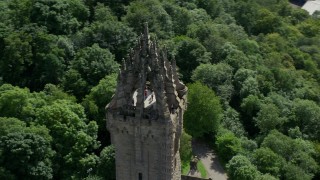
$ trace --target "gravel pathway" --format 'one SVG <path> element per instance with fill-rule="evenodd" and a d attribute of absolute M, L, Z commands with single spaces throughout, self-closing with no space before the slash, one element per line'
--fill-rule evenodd
<path fill-rule="evenodd" d="M 207 178 L 211 178 L 213 180 L 226 180 L 228 179 L 227 175 L 222 166 L 218 160 L 216 153 L 205 144 L 205 143 L 197 141 L 193 141 L 192 144 L 193 154 L 199 158 L 201 160 L 205 167 L 207 171 Z M 191 169 L 188 175 L 196 177 L 201 177 L 199 172 L 195 170 L 195 169 L 191 167 Z"/>

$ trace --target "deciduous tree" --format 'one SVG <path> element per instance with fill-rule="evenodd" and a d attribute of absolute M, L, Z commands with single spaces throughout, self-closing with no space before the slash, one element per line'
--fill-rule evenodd
<path fill-rule="evenodd" d="M 238 154 L 241 150 L 241 143 L 239 138 L 238 138 L 230 131 L 224 130 L 226 131 L 221 131 L 221 133 L 217 135 L 216 139 L 216 143 L 218 151 L 220 157 L 224 162 L 228 162 L 232 157 Z"/>
<path fill-rule="evenodd" d="M 222 110 L 219 99 L 211 89 L 204 85 L 198 82 L 188 85 L 189 89 L 188 98 L 189 103 L 188 108 L 184 116 L 184 125 L 186 132 L 194 137 L 200 137 L 206 134 L 211 134 L 217 132 L 222 114 Z"/>
<path fill-rule="evenodd" d="M 3 167 L 11 173 L 17 178 L 36 179 L 52 179 L 53 175 L 53 170 L 51 166 L 51 159 L 53 152 L 48 141 L 42 137 L 38 135 L 32 133 L 18 132 L 13 132 L 1 137 L 0 146 L 0 162 L 2 167 Z"/>
<path fill-rule="evenodd" d="M 226 166 L 229 173 L 230 178 L 236 180 L 254 180 L 258 178 L 260 174 L 260 173 L 257 169 L 249 160 L 249 159 L 242 155 L 238 155 L 236 156 L 235 156 L 230 160 Z"/>
<path fill-rule="evenodd" d="M 233 91 L 234 89 L 232 84 L 232 80 L 233 68 L 227 64 L 223 63 L 220 63 L 216 64 L 200 64 L 194 71 L 192 76 L 192 80 L 194 81 L 198 81 L 206 85 L 214 90 L 217 94 L 219 96 L 222 98 L 224 104 L 228 104 L 232 96 Z"/>
<path fill-rule="evenodd" d="M 97 170 L 97 174 L 107 180 L 115 180 L 116 176 L 115 161 L 115 149 L 113 145 L 109 145 L 111 146 L 106 147 L 101 151 L 99 161 Z"/>

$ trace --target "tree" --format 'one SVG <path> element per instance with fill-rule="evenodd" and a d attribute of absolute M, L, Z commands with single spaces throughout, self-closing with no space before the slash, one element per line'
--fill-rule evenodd
<path fill-rule="evenodd" d="M 219 63 L 217 64 L 200 64 L 193 72 L 192 78 L 190 78 L 194 81 L 198 81 L 206 85 L 214 90 L 217 94 L 219 96 L 222 98 L 224 104 L 228 104 L 231 98 L 233 92 L 232 77 L 233 72 L 233 68 L 227 64 L 223 63 Z"/>
<path fill-rule="evenodd" d="M 127 11 L 126 7 L 134 0 L 119 0 L 115 1 L 104 1 L 106 5 L 108 5 L 112 10 L 118 18 L 120 18 L 124 16 L 127 12 Z M 100 0 L 96 0 L 94 1 L 98 1 Z M 91 0 L 86 0 L 89 1 Z"/>
<path fill-rule="evenodd" d="M 289 98 L 284 95 L 279 94 L 274 92 L 272 92 L 268 94 L 268 96 L 263 99 L 263 102 L 266 104 L 274 104 L 279 110 L 279 115 L 282 117 L 290 119 L 292 118 L 292 113 L 291 111 L 293 106 L 293 102 Z"/>
<path fill-rule="evenodd" d="M 228 174 L 231 179 L 238 180 L 254 180 L 258 178 L 260 174 L 260 173 L 257 169 L 249 160 L 249 159 L 242 155 L 239 155 L 235 156 L 230 160 L 226 166 L 227 168 Z"/>
<path fill-rule="evenodd" d="M 59 99 L 69 100 L 75 103 L 75 98 L 65 93 L 56 86 L 51 84 L 47 84 L 44 88 L 42 92 L 36 92 L 30 93 L 29 89 L 25 88 L 14 87 L 14 86 L 7 84 L 3 84 L 5 85 L 0 86 L 0 110 L 1 116 L 8 117 L 15 117 L 23 121 L 28 125 L 32 125 L 35 119 L 36 114 L 36 110 L 42 107 L 52 103 Z"/>
<path fill-rule="evenodd" d="M 22 121 L 18 120 L 20 119 L 14 118 L 0 117 L 0 137 L 6 136 L 8 134 L 14 132 L 21 132 L 26 126 L 26 124 Z"/>
<path fill-rule="evenodd" d="M 9 14 L 8 14 L 15 28 L 19 28 L 26 24 L 30 23 L 30 12 L 33 4 L 32 1 L 28 0 L 14 0 L 7 2 L 7 3 L 9 10 Z"/>
<path fill-rule="evenodd" d="M 43 126 L 33 125 L 29 126 L 24 122 L 16 118 L 0 117 L 0 177 L 6 179 L 11 179 L 22 178 L 20 177 L 35 179 L 33 178 L 48 179 L 52 179 L 52 173 L 51 160 L 54 153 L 51 148 L 50 144 L 52 139 L 47 128 Z"/>
<path fill-rule="evenodd" d="M 211 21 L 211 17 L 209 15 L 204 9 L 198 8 L 193 8 L 195 9 L 191 9 L 189 12 L 191 13 L 191 18 L 192 22 L 193 22 L 200 23 L 198 22 L 204 23 L 210 21 Z"/>
<path fill-rule="evenodd" d="M 6 82 L 11 83 L 11 82 L 15 84 L 16 85 L 26 85 L 26 82 L 22 80 L 19 80 L 20 76 L 23 75 L 27 68 L 31 63 L 32 65 L 31 39 L 31 35 L 26 33 L 22 33 L 16 32 L 15 33 L 11 33 L 5 38 L 4 39 L 4 47 L 3 54 L 1 54 L 0 69 L 0 76 L 4 78 L 2 79 Z"/>
<path fill-rule="evenodd" d="M 260 94 L 259 89 L 259 85 L 257 79 L 252 77 L 248 77 L 243 83 L 240 91 L 240 97 L 243 98 L 248 97 L 246 96 L 253 95 L 258 96 Z"/>
<path fill-rule="evenodd" d="M 250 60 L 255 58 L 252 58 L 257 56 L 248 56 L 243 52 L 240 50 L 233 44 L 229 42 L 226 42 L 221 48 L 221 55 L 220 59 L 222 59 L 222 63 L 223 62 L 228 64 L 236 70 L 242 68 L 250 68 L 255 66 L 256 63 L 257 62 Z"/>
<path fill-rule="evenodd" d="M 238 137 L 244 136 L 246 133 L 242 124 L 239 117 L 239 113 L 234 109 L 230 107 L 229 107 L 224 111 L 224 115 L 221 121 L 221 123 L 222 127 L 229 130 L 235 134 Z"/>
<path fill-rule="evenodd" d="M 82 78 L 80 73 L 76 70 L 72 69 L 69 69 L 65 74 L 62 80 L 61 84 L 64 90 L 69 93 L 72 94 L 78 98 L 76 99 L 81 99 L 88 93 L 90 88 L 87 82 Z"/>
<path fill-rule="evenodd" d="M 182 36 L 176 37 L 170 41 L 168 41 L 168 45 L 170 49 L 172 49 L 171 55 L 174 57 L 176 61 L 180 71 L 179 71 L 182 75 L 181 79 L 185 82 L 190 82 L 191 78 L 192 72 L 196 67 L 202 63 L 206 63 L 210 62 L 210 57 L 211 55 L 206 49 L 203 45 L 196 40 L 187 37 Z"/>
<path fill-rule="evenodd" d="M 317 162 L 319 166 L 320 164 L 320 143 L 316 142 L 313 142 L 316 152 L 315 159 Z M 316 179 L 320 177 L 320 172 L 319 169 L 314 178 L 316 178 Z"/>
<path fill-rule="evenodd" d="M 134 44 L 137 36 L 133 29 L 126 24 L 120 21 L 116 21 L 116 17 L 112 16 L 107 16 L 104 14 L 100 14 L 101 12 L 108 13 L 109 10 L 105 6 L 98 5 L 96 10 L 96 21 L 92 23 L 90 27 L 82 29 L 84 30 L 78 32 L 78 34 L 73 38 L 76 44 L 81 47 L 84 48 L 93 44 L 96 43 L 102 48 L 106 48 L 110 50 L 111 53 L 115 55 L 115 59 L 117 62 L 121 62 L 123 58 L 126 58 L 128 53 L 129 53 L 130 49 Z"/>
<path fill-rule="evenodd" d="M 57 36 L 50 34 L 46 34 L 48 32 L 39 27 L 29 27 L 26 31 L 33 36 L 33 47 L 32 45 L 33 53 L 33 63 L 29 69 L 28 67 L 28 71 L 31 71 L 30 80 L 31 81 L 28 85 L 31 90 L 40 90 L 48 83 L 56 84 L 61 82 L 62 77 L 64 74 L 66 67 L 68 63 L 65 58 L 66 57 L 65 50 L 61 48 L 56 44 L 59 39 Z M 29 72 L 24 72 L 27 73 Z"/>
<path fill-rule="evenodd" d="M 282 169 L 285 164 L 285 159 L 283 158 L 279 155 L 273 152 L 271 149 L 267 148 L 260 148 L 256 150 L 255 150 L 252 156 L 253 156 L 253 164 L 255 164 L 260 172 L 264 173 L 268 173 L 276 177 L 280 178 L 281 176 Z"/>
<path fill-rule="evenodd" d="M 180 152 L 179 150 L 180 154 L 181 161 L 182 167 L 185 164 L 189 164 L 191 160 L 192 156 L 192 146 L 191 141 L 192 137 L 184 131 L 183 130 L 182 135 L 180 139 Z"/>
<path fill-rule="evenodd" d="M 290 143 L 293 141 L 290 138 L 275 130 L 271 130 L 267 136 L 266 136 L 261 145 L 261 147 L 267 147 L 271 149 L 271 150 L 285 158 L 286 160 L 290 159 L 291 154 L 295 151 L 291 146 Z"/>
<path fill-rule="evenodd" d="M 94 11 L 95 12 L 94 15 L 94 20 L 98 22 L 112 21 L 117 22 L 117 18 L 113 13 L 113 11 L 108 7 L 110 6 L 105 6 L 105 5 L 101 3 L 97 3 L 97 5 L 93 8 L 95 8 Z"/>
<path fill-rule="evenodd" d="M 248 139 L 246 136 L 242 136 L 241 138 L 240 136 L 241 146 L 241 150 L 240 154 L 244 155 L 248 157 L 250 157 L 252 155 L 253 151 L 257 149 L 258 147 L 257 140 Z"/>
<path fill-rule="evenodd" d="M 294 103 L 293 111 L 295 115 L 294 124 L 296 125 L 301 129 L 302 133 L 308 135 L 309 138 L 313 140 L 319 140 L 320 136 L 320 124 L 319 120 L 320 116 L 320 108 L 315 102 L 308 100 L 296 99 L 295 98 Z"/>
<path fill-rule="evenodd" d="M 133 2 L 128 6 L 127 13 L 124 17 L 125 22 L 127 22 L 131 28 L 132 26 L 137 34 L 143 32 L 143 24 L 148 21 L 148 27 L 149 25 L 150 32 L 154 32 L 159 38 L 167 38 L 171 36 L 172 32 L 172 23 L 171 18 L 163 8 L 158 0 L 154 0 L 146 1 L 139 0 Z"/>
<path fill-rule="evenodd" d="M 89 10 L 82 1 L 78 0 L 48 0 L 50 1 L 44 0 L 36 0 L 33 5 L 32 11 L 31 12 L 30 19 L 34 23 L 36 23 L 41 26 L 46 26 L 49 32 L 56 34 L 70 34 L 76 32 L 79 28 L 83 26 L 88 19 L 89 15 Z"/>
<path fill-rule="evenodd" d="M 256 34 L 263 33 L 269 33 L 273 32 L 282 25 L 281 22 L 280 18 L 274 13 L 273 13 L 267 9 L 260 8 L 257 13 L 256 20 L 254 24 L 254 26 L 252 30 L 252 33 Z"/>
<path fill-rule="evenodd" d="M 71 64 L 71 68 L 78 71 L 83 79 L 90 85 L 93 86 L 97 84 L 98 84 L 99 80 L 106 76 L 107 75 L 117 72 L 119 65 L 118 63 L 114 61 L 114 57 L 110 52 L 108 49 L 104 49 L 100 48 L 98 44 L 95 44 L 90 47 L 87 47 L 78 51 L 74 59 Z"/>
<path fill-rule="evenodd" d="M 52 175 L 53 171 L 51 165 L 51 158 L 54 152 L 51 150 L 50 143 L 40 136 L 35 134 L 22 132 L 14 132 L 1 137 L 0 146 L 0 160 L 1 166 L 5 167 L 9 171 L 17 178 L 36 179 L 52 179 Z"/>
<path fill-rule="evenodd" d="M 64 92 L 61 88 L 56 86 L 57 85 L 50 84 L 46 84 L 43 90 L 38 94 L 43 95 L 41 94 L 42 92 L 45 96 L 42 98 L 49 104 L 50 104 L 57 100 L 68 100 L 72 102 L 76 102 L 76 98 L 75 97 L 68 94 Z"/>
<path fill-rule="evenodd" d="M 206 10 L 207 12 L 211 17 L 213 19 L 219 15 L 220 12 L 221 14 L 222 9 L 221 4 L 216 0 L 197 0 L 196 3 L 199 8 L 202 8 Z"/>
<path fill-rule="evenodd" d="M 241 144 L 240 139 L 239 139 L 231 132 L 227 130 L 221 130 L 221 133 L 216 136 L 216 143 L 218 151 L 220 157 L 224 162 L 228 162 L 232 157 L 238 154 L 241 150 Z"/>
<path fill-rule="evenodd" d="M 302 169 L 295 165 L 291 163 L 287 164 L 284 168 L 285 172 L 284 173 L 284 177 L 285 179 L 296 180 L 310 180 L 312 179 L 312 175 L 310 174 L 305 173 Z"/>
<path fill-rule="evenodd" d="M 164 8 L 167 13 L 171 16 L 172 22 L 172 28 L 176 36 L 177 35 L 183 35 L 187 33 L 188 26 L 192 23 L 191 14 L 187 9 L 182 7 L 178 6 L 177 5 L 167 1 L 165 1 L 163 5 Z"/>
<path fill-rule="evenodd" d="M 5 82 L 13 84 L 13 85 L 26 86 L 33 90 L 39 90 L 43 88 L 46 83 L 59 83 L 64 73 L 66 65 L 64 50 L 59 48 L 56 44 L 58 37 L 48 33 L 44 27 L 40 27 L 34 24 L 28 24 L 4 38 L 4 50 L 1 57 L 0 66 L 1 73 L 0 74 L 3 78 Z"/>
<path fill-rule="evenodd" d="M 23 110 L 27 104 L 28 102 L 28 98 L 30 93 L 28 89 L 27 88 L 23 89 L 7 84 L 5 84 L 0 87 L 0 112 L 1 116 L 5 117 L 9 117 L 26 118 L 24 117 L 23 116 Z"/>
<path fill-rule="evenodd" d="M 275 83 L 276 85 L 276 80 L 275 80 L 273 72 L 267 67 L 265 66 L 259 66 L 258 69 L 258 74 L 256 78 L 258 82 L 259 87 L 259 91 L 264 95 L 266 96 L 267 94 L 271 92 L 271 93 L 275 91 L 276 90 Z"/>
<path fill-rule="evenodd" d="M 277 180 L 279 179 L 269 174 L 264 174 L 262 175 L 261 175 L 257 178 L 260 180 Z"/>
<path fill-rule="evenodd" d="M 287 69 L 277 68 L 278 69 L 274 69 L 274 74 L 276 82 L 276 84 L 275 84 L 277 88 L 288 92 L 288 91 L 292 91 L 296 85 L 296 79 L 298 79 L 296 71 Z"/>
<path fill-rule="evenodd" d="M 284 176 L 291 176 L 292 178 L 293 174 L 290 172 L 292 169 L 296 169 L 295 173 L 299 174 L 304 177 L 312 177 L 317 171 L 318 166 L 316 162 L 313 157 L 315 153 L 314 146 L 310 142 L 300 139 L 292 139 L 273 129 L 265 138 L 262 143 L 260 147 L 266 147 L 270 149 L 274 152 L 282 157 L 287 161 L 288 165 L 284 170 L 285 172 Z"/>
<path fill-rule="evenodd" d="M 198 40 L 211 54 L 211 61 L 209 62 L 215 63 L 220 62 L 224 59 L 226 55 L 224 51 L 225 47 L 225 44 L 237 44 L 241 41 L 248 38 L 242 27 L 232 23 L 227 25 L 225 24 L 215 24 L 210 22 L 209 20 L 205 21 L 196 20 L 193 24 L 189 25 L 187 35 L 192 38 Z M 236 60 L 234 60 L 234 63 L 229 65 L 233 66 L 233 64 L 236 64 Z M 237 62 L 237 63 L 241 64 L 245 64 L 245 62 Z M 234 59 L 239 58 L 238 56 Z M 236 51 L 239 52 L 241 51 Z"/>
<path fill-rule="evenodd" d="M 219 99 L 212 90 L 198 82 L 188 85 L 189 89 L 188 98 L 189 103 L 188 108 L 184 116 L 184 125 L 186 132 L 194 137 L 200 137 L 206 134 L 216 133 L 219 126 L 222 113 L 222 110 Z"/>
<path fill-rule="evenodd" d="M 116 84 L 117 74 L 111 74 L 100 80 L 99 84 L 91 89 L 90 93 L 84 98 L 82 104 L 89 119 L 96 121 L 98 125 L 98 139 L 101 143 L 101 148 L 105 147 L 105 146 L 110 144 L 110 141 L 107 130 L 105 126 L 106 122 L 105 119 L 105 107 L 111 100 L 111 99 L 115 92 L 116 88 Z"/>
<path fill-rule="evenodd" d="M 259 111 L 261 107 L 261 101 L 258 96 L 250 95 L 249 96 L 243 99 L 241 104 L 240 106 L 241 108 L 243 124 L 244 124 L 245 128 L 249 135 L 256 135 L 259 131 L 260 130 L 256 127 L 253 119 Z"/>
<path fill-rule="evenodd" d="M 26 133 L 30 133 L 41 136 L 43 138 L 47 141 L 50 142 L 52 141 L 52 137 L 49 135 L 49 131 L 46 127 L 33 124 L 32 124 L 29 126 L 24 122 L 16 118 L 14 118 L 0 117 L 0 126 L 1 124 L 0 131 L 0 137 L 8 135 L 10 133 L 21 132 Z"/>
<path fill-rule="evenodd" d="M 237 1 L 232 10 L 233 10 L 233 15 L 237 21 L 241 26 L 243 26 L 247 33 L 251 34 L 257 17 L 258 12 L 257 12 L 259 8 L 258 8 L 256 3 L 252 1 Z"/>
<path fill-rule="evenodd" d="M 242 86 L 246 79 L 249 79 L 247 78 L 251 77 L 255 78 L 257 73 L 256 71 L 250 69 L 240 68 L 239 68 L 234 75 L 234 81 L 233 81 L 235 88 L 235 89 L 238 93 L 242 88 Z"/>
<path fill-rule="evenodd" d="M 315 18 L 310 18 L 302 22 L 297 26 L 301 33 L 302 33 L 307 37 L 315 37 L 317 34 L 317 29 L 319 29 L 320 25 L 320 23 L 316 21 L 318 20 Z"/>
<path fill-rule="evenodd" d="M 97 174 L 104 179 L 109 180 L 115 180 L 116 176 L 115 161 L 115 149 L 113 145 L 109 145 L 111 146 L 106 147 L 101 151 L 97 170 Z"/>
<path fill-rule="evenodd" d="M 251 55 L 257 55 L 259 52 L 259 48 L 260 48 L 258 43 L 254 40 L 249 39 L 245 39 L 240 42 L 238 46 L 240 50 L 246 54 Z"/>
<path fill-rule="evenodd" d="M 209 37 L 214 37 L 218 36 L 214 25 L 208 22 L 203 22 L 193 21 L 197 23 L 193 23 L 188 26 L 187 36 L 193 39 L 196 39 L 200 42 L 205 44 L 205 43 L 207 39 L 212 39 Z M 214 43 L 213 41 L 212 43 Z"/>
<path fill-rule="evenodd" d="M 36 123 L 46 126 L 50 130 L 50 134 L 53 139 L 52 148 L 56 151 L 57 155 L 53 159 L 54 177 L 83 177 L 89 169 L 96 165 L 97 161 L 97 157 L 93 154 L 93 150 L 97 149 L 99 145 L 97 141 L 97 132 L 98 128 L 96 123 L 92 121 L 88 122 L 85 115 L 83 107 L 81 105 L 65 100 L 58 100 L 51 104 L 37 109 L 36 119 Z M 73 171 L 77 168 L 77 172 Z"/>
<path fill-rule="evenodd" d="M 282 125 L 286 122 L 286 118 L 282 117 L 280 117 L 280 111 L 277 106 L 276 106 L 273 104 L 262 104 L 261 107 L 260 111 L 258 113 L 256 118 L 254 118 L 255 121 L 257 126 L 258 126 L 262 133 L 266 133 L 274 129 L 281 129 Z"/>

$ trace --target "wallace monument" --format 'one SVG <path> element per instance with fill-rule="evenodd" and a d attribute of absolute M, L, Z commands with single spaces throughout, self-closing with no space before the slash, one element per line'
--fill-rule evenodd
<path fill-rule="evenodd" d="M 158 47 L 155 41 L 151 40 L 148 34 L 148 29 L 145 24 L 144 32 L 140 37 L 135 48 L 131 50 L 128 58 L 123 63 L 118 78 L 116 92 L 111 101 L 107 106 L 107 127 L 111 135 L 111 141 L 115 148 L 116 170 L 116 180 L 181 180 L 181 167 L 179 151 L 180 143 L 180 138 L 183 127 L 183 114 L 186 108 L 186 104 L 187 88 L 178 78 L 175 61 L 169 62 L 166 52 Z"/>

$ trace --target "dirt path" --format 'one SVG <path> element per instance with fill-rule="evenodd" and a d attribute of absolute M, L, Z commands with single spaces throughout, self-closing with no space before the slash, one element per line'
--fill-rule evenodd
<path fill-rule="evenodd" d="M 192 144 L 193 154 L 195 155 L 201 160 L 205 167 L 207 171 L 207 178 L 211 178 L 213 180 L 226 180 L 228 179 L 227 175 L 222 166 L 218 160 L 218 159 L 215 152 L 208 147 L 207 145 L 202 142 L 197 141 L 193 141 Z M 189 173 L 189 175 L 197 177 L 200 177 L 200 173 L 196 171 L 193 169 L 191 169 Z"/>

